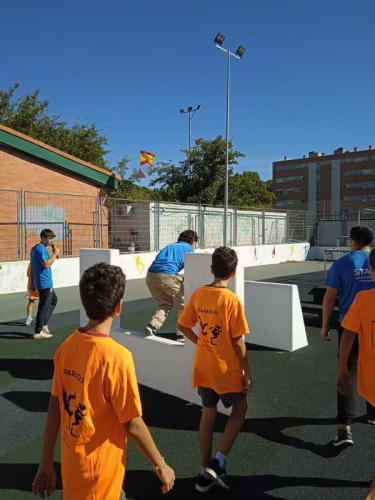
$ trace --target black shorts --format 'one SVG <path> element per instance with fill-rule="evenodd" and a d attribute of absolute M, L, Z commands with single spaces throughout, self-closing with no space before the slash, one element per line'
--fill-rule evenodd
<path fill-rule="evenodd" d="M 243 392 L 235 392 L 220 394 L 216 393 L 213 389 L 198 386 L 198 393 L 202 399 L 202 403 L 203 407 L 211 408 L 216 406 L 220 400 L 221 400 L 225 408 L 228 408 L 232 406 L 236 403 L 246 398 L 247 394 Z"/>

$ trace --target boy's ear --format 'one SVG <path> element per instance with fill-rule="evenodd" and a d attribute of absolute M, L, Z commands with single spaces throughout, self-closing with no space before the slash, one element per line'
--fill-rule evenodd
<path fill-rule="evenodd" d="M 115 308 L 112 315 L 113 317 L 114 318 L 118 318 L 116 317 L 120 316 L 122 307 L 122 299 L 121 299 L 116 303 Z"/>
<path fill-rule="evenodd" d="M 230 278 L 234 277 L 236 274 L 236 270 L 235 270 L 230 274 Z"/>

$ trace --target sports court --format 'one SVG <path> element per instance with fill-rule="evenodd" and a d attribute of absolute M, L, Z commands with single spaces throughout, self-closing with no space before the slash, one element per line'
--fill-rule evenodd
<path fill-rule="evenodd" d="M 291 353 L 251 345 L 248 354 L 254 377 L 255 391 L 250 395 L 247 419 L 244 428 L 229 457 L 228 468 L 232 488 L 228 494 L 216 487 L 206 494 L 195 492 L 194 486 L 199 464 L 198 426 L 200 415 L 199 407 L 147 388 L 141 387 L 144 416 L 162 453 L 176 471 L 177 478 L 174 490 L 166 498 L 187 500 L 202 497 L 240 499 L 363 499 L 375 469 L 373 450 L 375 446 L 375 428 L 363 422 L 364 403 L 360 400 L 353 430 L 355 446 L 339 451 L 328 444 L 335 434 L 335 399 L 336 338 L 330 343 L 322 343 L 319 329 L 308 327 L 309 346 Z M 57 347 L 79 323 L 79 301 L 77 287 L 57 289 L 59 303 L 50 326 L 55 336 L 49 341 L 32 341 L 32 330 L 24 326 L 25 294 L 3 295 L 0 299 L 0 397 L 1 432 L 0 465 L 0 499 L 31 499 L 30 485 L 37 467 L 49 396 L 53 354 Z M 301 291 L 322 274 L 322 262 L 303 262 L 246 268 L 245 279 L 299 282 Z M 147 462 L 130 445 L 125 488 L 128 499 L 146 500 L 162 498 L 157 479 Z M 141 331 L 153 306 L 143 279 L 128 281 L 121 324 L 127 328 Z M 167 335 L 174 331 L 175 316 L 171 315 L 163 329 Z M 218 419 L 217 432 L 222 431 L 224 417 Z M 61 497 L 61 483 L 54 498 Z M 272 308 L 264 313 L 272 314 Z"/>

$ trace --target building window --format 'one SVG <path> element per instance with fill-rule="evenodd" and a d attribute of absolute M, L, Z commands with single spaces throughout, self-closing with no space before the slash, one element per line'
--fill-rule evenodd
<path fill-rule="evenodd" d="M 291 187 L 291 188 L 278 189 L 274 192 L 276 192 L 276 194 L 283 195 L 287 194 L 294 193 L 304 192 L 304 188 Z"/>
<path fill-rule="evenodd" d="M 344 187 L 350 189 L 356 188 L 357 189 L 370 189 L 375 188 L 375 181 L 371 182 L 355 182 L 344 184 Z"/>
<path fill-rule="evenodd" d="M 305 202 L 305 200 L 293 199 L 291 200 L 287 200 L 279 201 L 281 200 L 276 201 L 275 205 L 277 206 L 292 205 L 296 205 L 301 204 Z"/>
<path fill-rule="evenodd" d="M 352 170 L 344 171 L 344 176 L 349 176 L 358 175 L 362 176 L 371 175 L 375 175 L 375 168 L 368 168 L 370 169 Z"/>
<path fill-rule="evenodd" d="M 282 171 L 294 170 L 295 169 L 304 168 L 307 166 L 303 164 L 291 164 L 289 165 L 278 165 L 274 167 L 275 171 L 279 172 Z"/>
<path fill-rule="evenodd" d="M 375 194 L 357 194 L 355 195 L 350 195 L 344 196 L 344 201 L 362 201 L 375 200 Z"/>
<path fill-rule="evenodd" d="M 275 182 L 278 183 L 283 183 L 297 181 L 305 180 L 305 176 L 289 176 L 287 177 L 279 177 L 275 179 Z"/>

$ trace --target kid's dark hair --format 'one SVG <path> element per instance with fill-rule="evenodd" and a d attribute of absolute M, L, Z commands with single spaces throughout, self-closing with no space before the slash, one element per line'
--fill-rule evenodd
<path fill-rule="evenodd" d="M 44 228 L 40 233 L 40 237 L 43 238 L 41 237 L 55 238 L 56 236 L 54 232 L 50 229 L 48 228 Z"/>
<path fill-rule="evenodd" d="M 197 242 L 198 240 L 198 236 L 196 232 L 192 230 L 186 230 L 181 233 L 180 234 L 177 241 L 180 242 L 185 242 L 191 245 L 193 242 Z"/>
<path fill-rule="evenodd" d="M 370 269 L 375 271 L 375 249 L 372 249 L 369 256 L 369 265 Z"/>
<path fill-rule="evenodd" d="M 79 283 L 80 295 L 83 306 L 89 319 L 102 321 L 109 317 L 113 312 L 117 303 L 124 295 L 126 279 L 124 273 L 120 267 L 103 263 L 98 263 L 86 270 L 83 274 Z"/>
<path fill-rule="evenodd" d="M 367 246 L 371 244 L 373 240 L 373 234 L 371 230 L 367 227 L 365 226 L 355 226 L 351 228 L 350 233 L 350 239 L 354 241 L 359 245 L 363 247 Z"/>
<path fill-rule="evenodd" d="M 232 249 L 228 247 L 220 247 L 214 250 L 212 257 L 212 271 L 215 277 L 225 279 L 229 278 L 232 273 L 236 271 L 238 260 L 236 252 Z"/>

